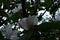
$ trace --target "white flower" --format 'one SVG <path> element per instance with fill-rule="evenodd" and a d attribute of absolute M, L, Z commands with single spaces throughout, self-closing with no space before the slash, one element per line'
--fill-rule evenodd
<path fill-rule="evenodd" d="M 38 13 L 37 17 L 41 16 L 46 10 L 41 10 L 36 13 Z"/>
<path fill-rule="evenodd" d="M 0 31 L 3 27 L 4 28 L 3 24 L 1 27 L 0 25 Z"/>
<path fill-rule="evenodd" d="M 44 3 L 45 1 L 46 0 L 41 0 L 39 1 Z"/>
<path fill-rule="evenodd" d="M 42 17 L 45 21 L 46 22 L 50 22 L 48 21 L 52 19 L 52 14 L 51 16 L 50 12 L 46 11 L 46 12 Z"/>
<path fill-rule="evenodd" d="M 21 34 L 19 35 L 22 36 L 25 34 L 23 33 Z"/>
<path fill-rule="evenodd" d="M 25 30 L 21 28 L 20 28 L 17 30 L 23 32 Z"/>
<path fill-rule="evenodd" d="M 16 27 L 14 26 L 16 25 L 12 25 L 12 28 Z"/>
<path fill-rule="evenodd" d="M 8 18 L 6 17 L 1 18 L 4 20 L 5 20 Z"/>
<path fill-rule="evenodd" d="M 60 21 L 60 7 L 56 12 L 55 17 L 56 21 Z"/>
<path fill-rule="evenodd" d="M 18 37 L 17 36 L 18 30 L 12 30 L 12 25 L 14 27 L 16 25 L 13 25 L 9 23 L 9 24 L 6 25 L 2 31 L 3 36 L 6 38 L 10 39 L 11 40 L 16 40 L 20 38 Z M 3 26 L 2 25 L 2 27 L 3 27 Z"/>
<path fill-rule="evenodd" d="M 1 9 L 3 9 L 4 5 L 2 2 Z"/>

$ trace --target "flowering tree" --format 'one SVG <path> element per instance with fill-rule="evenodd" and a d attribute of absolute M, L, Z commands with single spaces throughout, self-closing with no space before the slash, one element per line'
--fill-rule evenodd
<path fill-rule="evenodd" d="M 58 0 L 0 0 L 0 34 L 1 32 L 0 36 L 1 35 L 0 39 L 3 40 L 59 40 L 60 38 L 60 7 L 59 9 L 60 5 L 60 1 Z"/>

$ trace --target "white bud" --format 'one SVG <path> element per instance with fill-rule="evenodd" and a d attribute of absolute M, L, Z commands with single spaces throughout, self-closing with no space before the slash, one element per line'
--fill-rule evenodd
<path fill-rule="evenodd" d="M 38 21 L 38 20 L 37 16 L 33 15 L 34 16 L 30 16 L 27 18 L 23 18 L 20 22 L 20 24 L 22 27 L 23 28 L 26 30 L 29 30 L 29 28 L 35 26 L 33 25 L 37 25 Z"/>

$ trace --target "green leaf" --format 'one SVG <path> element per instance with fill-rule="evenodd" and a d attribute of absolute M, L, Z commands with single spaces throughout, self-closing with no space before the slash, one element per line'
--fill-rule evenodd
<path fill-rule="evenodd" d="M 48 31 L 46 32 L 51 31 L 51 29 L 59 29 L 60 27 L 60 23 L 58 22 L 50 22 L 46 23 L 43 23 L 37 27 L 36 26 L 37 30 L 44 31 Z"/>
<path fill-rule="evenodd" d="M 30 40 L 31 37 L 33 33 L 33 29 L 32 31 L 24 31 L 24 35 L 20 37 L 20 40 Z"/>

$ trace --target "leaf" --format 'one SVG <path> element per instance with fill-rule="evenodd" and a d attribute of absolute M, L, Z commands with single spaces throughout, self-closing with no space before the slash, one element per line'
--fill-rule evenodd
<path fill-rule="evenodd" d="M 24 35 L 20 37 L 20 40 L 30 40 L 31 36 L 32 36 L 33 30 L 31 31 L 24 31 Z"/>
<path fill-rule="evenodd" d="M 2 3 L 2 0 L 0 0 L 0 3 Z"/>
<path fill-rule="evenodd" d="M 0 40 L 4 40 L 4 36 L 3 38 L 2 34 L 0 30 Z"/>
<path fill-rule="evenodd" d="M 15 22 L 16 20 L 17 22 L 19 18 L 23 18 L 22 13 L 22 11 L 20 9 L 19 11 L 13 14 L 10 18 L 11 19 Z"/>
<path fill-rule="evenodd" d="M 36 26 L 37 30 L 43 31 L 41 32 L 48 31 L 46 32 L 51 31 L 51 29 L 59 29 L 60 27 L 60 23 L 58 22 L 50 22 L 46 23 L 43 23 L 37 27 Z"/>

